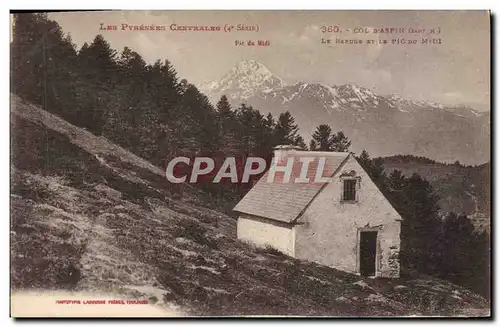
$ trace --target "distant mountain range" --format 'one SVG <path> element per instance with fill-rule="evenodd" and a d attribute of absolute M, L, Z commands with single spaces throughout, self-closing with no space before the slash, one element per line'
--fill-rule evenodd
<path fill-rule="evenodd" d="M 203 84 L 200 88 L 215 104 L 222 95 L 226 95 L 234 106 L 244 103 L 252 106 L 266 115 L 269 111 L 276 117 L 281 113 L 288 110 L 295 118 L 299 125 L 302 136 L 308 141 L 315 128 L 320 124 L 329 124 L 334 131 L 343 131 L 352 141 L 352 151 L 359 153 L 365 148 L 372 156 L 388 156 L 396 154 L 412 154 L 446 162 L 459 161 L 466 164 L 481 164 L 490 160 L 490 113 L 478 111 L 468 106 L 449 106 L 428 102 L 406 100 L 396 95 L 379 95 L 366 88 L 351 84 L 333 86 L 317 83 L 297 83 L 289 86 L 279 77 L 270 72 L 264 65 L 253 60 L 247 60 L 239 63 L 219 80 Z"/>
<path fill-rule="evenodd" d="M 491 205 L 491 166 L 490 162 L 480 165 L 471 167 L 467 166 L 452 164 L 445 164 L 437 162 L 424 158 L 419 158 L 412 156 L 392 156 L 382 158 L 385 171 L 389 174 L 395 169 L 399 170 L 405 175 L 409 177 L 415 172 L 429 181 L 439 198 L 438 204 L 443 213 L 452 212 L 459 214 L 466 214 L 472 221 L 476 227 L 480 230 L 490 231 Z"/>

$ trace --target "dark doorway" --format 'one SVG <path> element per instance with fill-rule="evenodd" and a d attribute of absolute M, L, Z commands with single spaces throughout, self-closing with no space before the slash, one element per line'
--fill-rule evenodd
<path fill-rule="evenodd" d="M 377 236 L 377 231 L 361 231 L 360 234 L 360 274 L 363 276 L 375 276 L 376 268 L 376 258 Z"/>

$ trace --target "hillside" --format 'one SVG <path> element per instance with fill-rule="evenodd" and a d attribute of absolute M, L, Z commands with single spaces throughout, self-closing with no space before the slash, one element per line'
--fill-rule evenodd
<path fill-rule="evenodd" d="M 478 228 L 489 230 L 491 213 L 490 211 L 491 203 L 491 187 L 490 162 L 477 166 L 467 166 L 451 164 L 446 164 L 412 156 L 392 156 L 382 158 L 384 164 L 385 170 L 389 173 L 396 169 L 400 170 L 404 175 L 409 176 L 414 173 L 417 173 L 429 181 L 440 198 L 439 205 L 443 212 L 449 212 L 464 213 L 470 217 Z"/>
<path fill-rule="evenodd" d="M 13 292 L 24 290 L 66 290 L 97 294 L 104 293 L 115 294 L 117 298 L 145 299 L 168 315 L 272 315 L 327 316 L 489 315 L 489 304 L 484 298 L 456 285 L 426 276 L 408 273 L 400 279 L 365 279 L 312 263 L 295 260 L 271 250 L 256 249 L 237 240 L 235 219 L 206 206 L 203 194 L 187 185 L 182 186 L 182 199 L 174 198 L 163 175 L 163 171 L 102 137 L 98 137 L 26 102 L 13 95 L 11 101 L 12 160 L 11 181 L 11 280 Z"/>

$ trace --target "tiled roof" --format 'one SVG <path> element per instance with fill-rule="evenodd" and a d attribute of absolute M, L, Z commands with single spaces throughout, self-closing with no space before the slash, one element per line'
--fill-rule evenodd
<path fill-rule="evenodd" d="M 289 157 L 293 158 L 293 166 L 290 179 L 288 183 L 284 182 L 285 173 L 276 171 L 274 181 L 268 181 L 269 169 L 263 176 L 236 206 L 233 210 L 244 213 L 267 218 L 279 221 L 290 223 L 299 215 L 325 184 L 325 181 L 315 182 L 315 177 L 318 170 L 318 164 L 324 161 L 324 167 L 321 177 L 332 177 L 338 169 L 346 160 L 349 155 L 347 152 L 321 152 L 295 151 L 280 162 L 279 166 L 285 166 Z M 301 157 L 308 157 L 313 158 L 306 175 L 311 182 L 301 183 L 294 182 L 296 178 L 300 176 L 302 166 Z"/>

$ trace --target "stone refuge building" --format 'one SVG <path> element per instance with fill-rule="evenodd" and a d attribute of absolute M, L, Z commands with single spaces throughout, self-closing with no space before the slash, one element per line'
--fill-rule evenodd
<path fill-rule="evenodd" d="M 275 149 L 273 163 L 270 168 L 237 205 L 233 208 L 239 215 L 237 226 L 237 238 L 263 247 L 270 246 L 294 258 L 312 261 L 344 271 L 361 275 L 394 278 L 399 277 L 400 269 L 399 258 L 401 217 L 366 173 L 352 153 L 342 152 L 324 152 L 302 151 L 290 146 L 280 146 Z M 287 183 L 286 174 L 273 167 L 282 167 L 288 164 L 292 168 Z M 322 177 L 330 177 L 329 181 L 319 180 L 315 177 L 319 170 Z M 309 162 L 306 176 L 302 170 L 303 161 Z M 308 178 L 310 182 L 295 182 L 297 177 Z M 270 182 L 269 175 L 274 173 L 274 179 Z"/>

